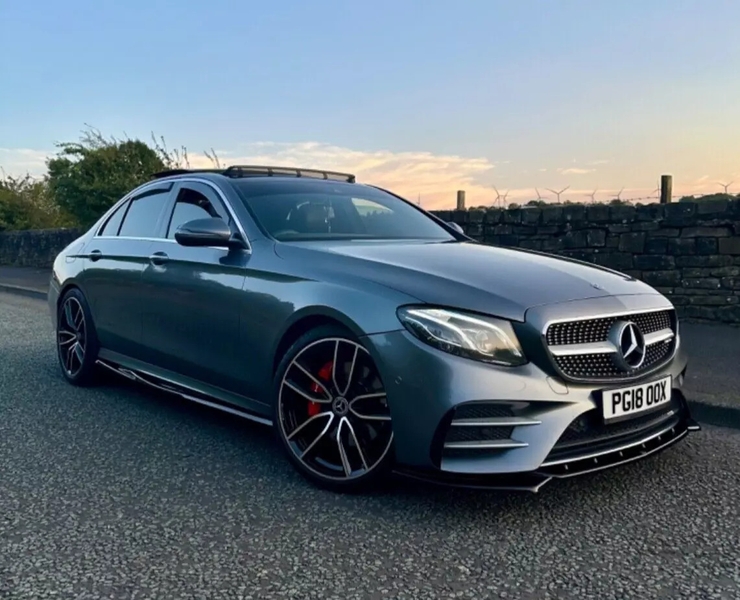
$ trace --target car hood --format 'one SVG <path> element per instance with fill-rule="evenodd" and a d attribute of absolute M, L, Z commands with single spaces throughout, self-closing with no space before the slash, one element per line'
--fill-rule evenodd
<path fill-rule="evenodd" d="M 529 307 L 617 295 L 658 294 L 652 287 L 618 272 L 581 262 L 546 254 L 465 242 L 455 243 L 333 241 L 278 244 L 278 255 L 333 272 L 338 276 L 366 279 L 395 289 L 426 303 L 471 310 L 522 321 Z"/>

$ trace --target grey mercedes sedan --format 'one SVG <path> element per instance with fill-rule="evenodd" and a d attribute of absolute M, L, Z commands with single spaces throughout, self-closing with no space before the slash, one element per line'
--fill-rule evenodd
<path fill-rule="evenodd" d="M 681 390 L 688 363 L 674 306 L 656 290 L 624 274 L 564 257 L 476 243 L 459 229 L 386 190 L 356 182 L 354 175 L 318 170 L 253 166 L 160 172 L 121 199 L 56 257 L 48 299 L 61 371 L 72 385 L 90 385 L 110 371 L 199 403 L 272 426 L 289 461 L 312 483 L 335 490 L 365 490 L 393 472 L 429 481 L 473 487 L 537 490 L 546 482 L 621 465 L 661 451 L 697 429 Z"/>

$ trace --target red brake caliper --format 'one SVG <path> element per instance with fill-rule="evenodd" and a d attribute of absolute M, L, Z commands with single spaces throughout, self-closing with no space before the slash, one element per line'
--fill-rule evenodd
<path fill-rule="evenodd" d="M 322 367 L 318 373 L 318 377 L 325 382 L 329 382 L 332 373 L 333 361 L 329 361 Z M 309 401 L 308 410 L 309 416 L 314 416 L 320 412 L 320 403 Z M 312 383 L 311 388 L 312 392 L 318 395 L 323 393 L 321 387 L 316 383 Z"/>

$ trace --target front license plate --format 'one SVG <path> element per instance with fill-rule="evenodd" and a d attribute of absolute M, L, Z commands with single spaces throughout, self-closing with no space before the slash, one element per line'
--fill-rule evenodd
<path fill-rule="evenodd" d="M 604 390 L 602 394 L 603 412 L 604 420 L 607 421 L 627 416 L 631 416 L 670 402 L 671 396 L 672 379 L 670 375 L 662 379 L 639 385 L 625 388 L 610 390 Z"/>

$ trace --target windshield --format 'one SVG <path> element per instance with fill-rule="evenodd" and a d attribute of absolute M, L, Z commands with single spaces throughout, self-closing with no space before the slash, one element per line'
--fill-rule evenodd
<path fill-rule="evenodd" d="M 254 179 L 244 179 L 233 182 L 248 207 L 265 230 L 276 239 L 283 241 L 293 241 L 339 239 L 417 239 L 441 241 L 447 241 L 456 239 L 436 222 L 409 204 L 381 190 L 356 184 L 318 180 Z"/>

